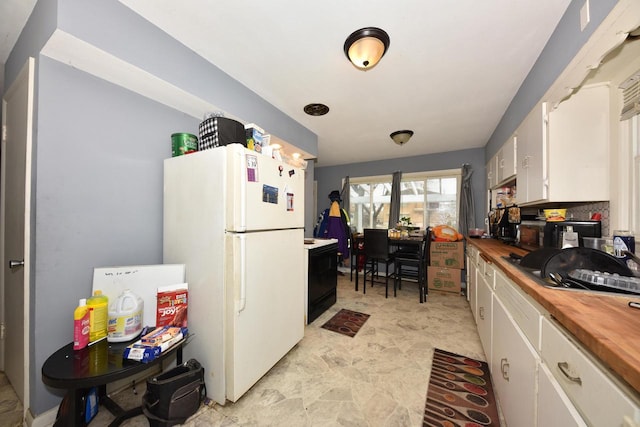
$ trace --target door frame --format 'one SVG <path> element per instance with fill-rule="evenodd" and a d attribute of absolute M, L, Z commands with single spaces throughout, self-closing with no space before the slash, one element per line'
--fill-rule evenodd
<path fill-rule="evenodd" d="M 31 252 L 30 242 L 31 236 L 31 192 L 33 124 L 34 94 L 35 58 L 29 57 L 19 74 L 9 88 L 4 94 L 2 100 L 2 135 L 0 149 L 0 257 L 0 294 L 3 302 L 0 306 L 0 318 L 2 328 L 0 332 L 3 336 L 0 340 L 0 367 L 4 372 L 5 364 L 4 326 L 5 325 L 4 294 L 5 288 L 4 277 L 7 266 L 4 261 L 5 257 L 5 248 L 4 239 L 5 235 L 6 179 L 6 103 L 5 99 L 11 96 L 22 81 L 27 80 L 27 114 L 25 174 L 25 200 L 24 213 L 25 217 L 24 234 L 24 314 L 23 322 L 24 350 L 24 383 L 23 420 L 26 415 L 30 404 L 29 376 L 30 354 L 30 308 Z"/>

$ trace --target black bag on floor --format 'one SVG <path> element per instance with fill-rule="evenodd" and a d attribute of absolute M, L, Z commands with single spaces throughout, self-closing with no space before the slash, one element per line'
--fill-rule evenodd
<path fill-rule="evenodd" d="M 204 382 L 204 369 L 196 359 L 191 359 L 185 363 L 155 377 L 148 379 L 142 405 L 143 411 L 148 420 L 151 427 L 168 427 L 185 422 L 189 417 L 197 412 L 206 395 L 206 388 Z"/>

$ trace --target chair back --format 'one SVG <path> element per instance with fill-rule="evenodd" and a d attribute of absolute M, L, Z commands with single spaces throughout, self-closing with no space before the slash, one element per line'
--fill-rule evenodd
<path fill-rule="evenodd" d="M 384 229 L 364 229 L 364 250 L 365 254 L 368 258 L 385 259 L 389 258 L 389 253 L 388 230 Z"/>
<path fill-rule="evenodd" d="M 432 239 L 432 229 L 431 227 L 427 227 L 424 234 L 424 239 L 421 249 L 422 247 L 423 262 L 425 263 L 425 267 L 429 265 L 430 253 L 430 246 Z"/>

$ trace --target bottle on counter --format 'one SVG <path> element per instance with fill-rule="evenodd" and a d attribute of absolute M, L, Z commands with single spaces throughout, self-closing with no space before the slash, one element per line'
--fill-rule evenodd
<path fill-rule="evenodd" d="M 73 346 L 74 350 L 79 350 L 84 348 L 89 344 L 90 326 L 90 312 L 89 308 L 86 304 L 86 299 L 80 299 L 79 304 L 74 311 L 74 329 Z"/>
<path fill-rule="evenodd" d="M 108 297 L 102 294 L 102 290 L 95 290 L 93 296 L 87 299 L 87 305 L 90 311 L 90 324 L 89 341 L 92 343 L 107 337 L 108 329 Z"/>

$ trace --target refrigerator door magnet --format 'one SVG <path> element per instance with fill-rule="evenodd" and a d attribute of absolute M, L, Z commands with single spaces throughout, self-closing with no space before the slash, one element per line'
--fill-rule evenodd
<path fill-rule="evenodd" d="M 247 154 L 246 156 L 247 172 L 247 182 L 258 182 L 258 164 L 256 156 Z"/>

